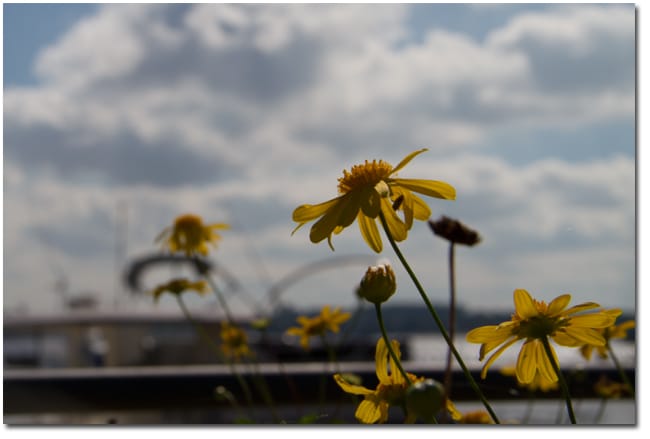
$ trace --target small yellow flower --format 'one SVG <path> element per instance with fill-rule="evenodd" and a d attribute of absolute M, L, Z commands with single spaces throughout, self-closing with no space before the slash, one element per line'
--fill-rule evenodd
<path fill-rule="evenodd" d="M 186 290 L 193 290 L 203 295 L 207 290 L 207 283 L 201 280 L 193 282 L 185 278 L 177 278 L 158 286 L 150 292 L 153 296 L 156 302 L 163 293 L 168 292 L 175 295 L 179 295 Z"/>
<path fill-rule="evenodd" d="M 538 372 L 530 383 L 524 384 L 517 382 L 518 385 L 527 389 L 532 392 L 540 391 L 543 392 L 547 392 L 559 389 L 559 383 L 556 381 L 550 381 Z M 516 378 L 516 367 L 512 366 L 507 366 L 500 369 L 501 374 L 508 376 L 512 376 Z"/>
<path fill-rule="evenodd" d="M 457 423 L 462 424 L 495 424 L 488 412 L 484 410 L 476 410 L 474 411 L 466 412 L 465 414 L 461 414 L 460 418 L 454 419 Z"/>
<path fill-rule="evenodd" d="M 220 336 L 222 343 L 221 347 L 222 351 L 226 357 L 237 360 L 243 357 L 249 356 L 253 353 L 249 349 L 247 333 L 237 326 L 224 321 L 221 326 Z"/>
<path fill-rule="evenodd" d="M 497 325 L 483 326 L 470 331 L 466 337 L 469 342 L 482 344 L 480 350 L 480 358 L 481 362 L 489 352 L 498 347 L 482 368 L 481 377 L 485 378 L 488 368 L 505 350 L 519 340 L 525 340 L 519 354 L 516 366 L 516 377 L 521 384 L 528 384 L 533 380 L 538 370 L 546 380 L 556 382 L 558 378 L 546 353 L 543 343 L 550 338 L 560 345 L 570 347 L 577 347 L 587 344 L 605 346 L 605 340 L 598 330 L 612 325 L 617 316 L 621 314 L 620 310 L 600 310 L 592 313 L 575 315 L 580 312 L 600 307 L 596 303 L 588 302 L 565 309 L 570 302 L 571 296 L 567 294 L 559 296 L 548 304 L 533 299 L 526 290 L 518 289 L 514 291 L 515 312 L 510 320 Z M 559 364 L 554 349 L 550 346 L 555 363 Z"/>
<path fill-rule="evenodd" d="M 598 381 L 594 385 L 594 390 L 597 394 L 603 398 L 612 399 L 617 399 L 626 394 L 630 394 L 630 388 L 626 384 L 618 382 L 611 380 L 602 374 Z"/>
<path fill-rule="evenodd" d="M 627 336 L 627 331 L 635 327 L 635 320 L 629 320 L 617 325 L 613 325 L 609 327 L 598 329 L 607 343 L 603 346 L 596 346 L 588 344 L 583 345 L 580 349 L 581 354 L 586 360 L 590 360 L 594 349 L 596 350 L 600 358 L 604 359 L 608 359 L 608 351 L 609 341 L 613 339 L 625 339 Z"/>
<path fill-rule="evenodd" d="M 163 241 L 163 245 L 171 252 L 184 252 L 188 257 L 196 254 L 207 255 L 209 251 L 207 244 L 215 244 L 222 237 L 215 231 L 219 229 L 230 229 L 228 224 L 219 223 L 204 225 L 201 217 L 193 214 L 184 214 L 175 219 L 173 226 L 165 228 L 156 239 L 156 242 Z"/>
<path fill-rule="evenodd" d="M 451 200 L 455 199 L 455 189 L 445 182 L 432 180 L 395 178 L 395 174 L 404 167 L 417 155 L 428 149 L 423 149 L 410 153 L 395 167 L 382 160 L 369 162 L 353 166 L 350 171 L 344 170 L 343 177 L 338 179 L 338 197 L 316 205 L 301 205 L 293 211 L 293 221 L 299 223 L 294 232 L 306 223 L 319 218 L 310 230 L 310 241 L 316 244 L 327 238 L 332 249 L 331 238 L 333 233 L 337 234 L 357 220 L 362 236 L 368 245 L 377 253 L 382 251 L 382 243 L 376 222 L 380 212 L 384 214 L 391 236 L 397 241 L 403 241 L 411 228 L 414 218 L 424 221 L 429 218 L 431 211 L 425 202 L 413 192 L 433 197 Z M 396 210 L 401 210 L 404 216 L 403 220 L 396 214 Z"/>
<path fill-rule="evenodd" d="M 361 422 L 366 424 L 385 423 L 388 419 L 388 410 L 390 406 L 405 407 L 405 400 L 409 386 L 391 357 L 384 339 L 380 338 L 377 343 L 375 359 L 376 363 L 376 374 L 379 382 L 375 390 L 368 389 L 360 385 L 350 383 L 340 374 L 334 374 L 334 380 L 347 393 L 364 396 L 364 400 L 359 404 L 354 416 Z M 420 377 L 407 373 L 409 379 L 413 384 L 425 380 L 424 376 Z M 398 341 L 392 340 L 391 345 L 398 358 L 401 358 Z M 412 414 L 407 414 L 406 423 L 414 422 L 416 417 Z M 387 365 L 390 364 L 390 373 L 389 375 Z"/>
<path fill-rule="evenodd" d="M 324 306 L 321 311 L 320 315 L 314 317 L 298 316 L 297 321 L 302 327 L 291 327 L 285 332 L 290 335 L 300 336 L 300 343 L 304 350 L 309 350 L 309 337 L 318 336 L 324 336 L 328 330 L 336 333 L 340 330 L 339 326 L 350 318 L 352 314 L 345 312 L 341 312 L 340 308 L 336 308 L 331 312 L 329 306 Z"/>

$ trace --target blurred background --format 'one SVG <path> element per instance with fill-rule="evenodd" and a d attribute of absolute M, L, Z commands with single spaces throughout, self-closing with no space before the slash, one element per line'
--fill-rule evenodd
<path fill-rule="evenodd" d="M 478 230 L 483 240 L 475 248 L 459 247 L 456 253 L 456 278 L 461 330 L 510 318 L 513 289 L 523 288 L 542 301 L 570 292 L 573 303 L 590 301 L 621 309 L 632 319 L 636 310 L 636 10 L 633 4 L 384 4 L 380 5 L 116 4 L 3 4 L 3 299 L 5 383 L 8 370 L 206 365 L 214 362 L 169 295 L 155 303 L 146 292 L 171 276 L 193 272 L 179 261 L 155 261 L 161 250 L 153 239 L 181 213 L 200 214 L 206 222 L 226 222 L 232 225 L 209 260 L 235 314 L 240 321 L 273 316 L 267 340 L 251 338 L 265 348 L 263 361 L 307 362 L 317 357 L 305 358 L 294 342 L 281 335 L 299 314 L 316 314 L 324 304 L 357 311 L 355 288 L 368 265 L 393 258 L 399 290 L 387 306 L 388 327 L 408 340 L 409 361 L 440 361 L 430 324 L 417 294 L 388 247 L 379 256 L 368 249 L 354 226 L 333 238 L 335 253 L 325 244 L 310 244 L 306 226 L 291 236 L 293 208 L 334 198 L 341 171 L 366 160 L 382 159 L 395 165 L 411 151 L 428 147 L 399 176 L 443 180 L 457 188 L 456 201 L 427 199 L 434 219 L 446 214 Z M 448 298 L 447 242 L 434 235 L 425 223 L 417 223 L 401 247 L 435 303 L 445 306 Z M 372 309 L 361 309 L 349 346 L 347 361 L 372 360 L 376 330 Z M 215 297 L 184 296 L 197 319 L 215 330 L 224 315 Z M 634 366 L 634 344 L 620 344 L 627 366 Z M 478 346 L 469 346 L 467 355 L 476 360 Z M 423 345 L 413 333 L 432 337 Z M 573 366 L 582 361 L 568 353 Z"/>

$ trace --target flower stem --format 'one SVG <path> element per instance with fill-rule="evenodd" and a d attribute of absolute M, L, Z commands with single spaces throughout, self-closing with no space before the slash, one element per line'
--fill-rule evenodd
<path fill-rule="evenodd" d="M 399 357 L 395 353 L 393 349 L 390 341 L 388 337 L 384 326 L 380 303 L 376 303 L 375 306 L 377 318 L 383 338 L 390 355 L 400 372 L 409 386 L 412 383 L 407 374 L 404 370 L 401 364 Z M 395 371 L 390 372 L 395 374 Z"/>
<path fill-rule="evenodd" d="M 563 375 L 557 363 L 553 354 L 547 337 L 543 337 L 541 340 L 546 354 L 558 378 L 559 382 L 563 395 L 565 399 L 567 410 L 570 420 L 572 424 L 577 424 L 570 396 L 568 387 Z"/>
<path fill-rule="evenodd" d="M 383 228 L 394 251 L 412 280 L 445 340 L 462 369 L 471 386 L 496 424 L 500 424 L 499 420 L 485 397 L 456 349 L 447 332 L 435 309 L 429 300 L 424 290 L 417 277 L 409 265 L 393 238 L 390 232 L 383 213 L 380 211 L 379 215 Z"/>
<path fill-rule="evenodd" d="M 616 367 L 623 382 L 627 387 L 630 393 L 633 398 L 635 397 L 635 391 L 629 380 L 618 359 L 610 345 L 608 340 L 606 347 L 610 356 L 612 359 Z"/>
<path fill-rule="evenodd" d="M 449 337 L 452 343 L 454 342 L 455 334 L 455 320 L 456 314 L 455 309 L 456 305 L 455 284 L 455 275 L 454 252 L 455 247 L 454 242 L 450 242 L 449 251 L 449 272 L 450 292 L 449 315 Z M 447 353 L 445 374 L 444 375 L 444 386 L 446 398 L 451 399 L 451 394 L 452 381 L 451 366 L 452 356 L 451 349 L 448 349 Z"/>
<path fill-rule="evenodd" d="M 180 294 L 176 294 L 177 301 L 185 317 L 195 328 L 200 335 L 213 350 L 219 359 L 224 360 L 218 347 L 206 331 L 199 323 L 195 321 L 185 304 Z M 236 370 L 231 361 L 227 361 L 232 371 L 238 381 L 248 403 L 251 408 L 253 404 L 251 392 L 247 383 L 241 375 Z"/>

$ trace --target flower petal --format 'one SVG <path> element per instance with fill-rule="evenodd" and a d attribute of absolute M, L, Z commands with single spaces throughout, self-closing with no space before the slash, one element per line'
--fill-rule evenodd
<path fill-rule="evenodd" d="M 379 215 L 380 209 L 380 197 L 376 190 L 373 188 L 364 187 L 361 191 L 361 197 L 359 202 L 361 210 L 363 214 L 371 218 L 375 218 Z"/>
<path fill-rule="evenodd" d="M 362 386 L 351 384 L 346 381 L 340 374 L 335 374 L 334 379 L 339 386 L 347 393 L 358 395 L 368 395 L 374 393 L 373 391 Z"/>
<path fill-rule="evenodd" d="M 603 328 L 611 326 L 615 323 L 616 317 L 604 312 L 589 314 L 575 316 L 570 318 L 570 326 L 573 327 L 600 328 Z"/>
<path fill-rule="evenodd" d="M 428 151 L 427 147 L 419 150 L 412 152 L 405 157 L 398 165 L 393 168 L 390 174 L 391 175 L 395 174 L 403 168 L 416 156 L 424 152 Z"/>
<path fill-rule="evenodd" d="M 342 196 L 341 196 L 316 205 L 310 205 L 308 204 L 302 205 L 296 208 L 293 213 L 292 216 L 293 221 L 302 223 L 310 221 L 316 219 L 324 214 L 337 203 Z"/>
<path fill-rule="evenodd" d="M 413 214 L 416 219 L 423 221 L 427 220 L 431 215 L 431 211 L 428 205 L 418 196 L 416 194 L 410 193 L 411 197 L 413 201 Z"/>
<path fill-rule="evenodd" d="M 483 367 L 481 371 L 481 379 L 485 379 L 488 369 L 501 354 L 510 346 L 514 343 L 520 339 L 516 337 L 514 337 L 508 341 L 504 344 L 496 351 L 492 355 L 487 361 Z"/>
<path fill-rule="evenodd" d="M 388 354 L 389 360 L 391 376 L 392 384 L 403 384 L 406 382 L 403 376 L 395 362 L 390 354 Z M 396 356 L 400 359 L 401 358 L 400 345 L 398 341 L 392 339 L 391 344 L 394 352 Z"/>
<path fill-rule="evenodd" d="M 550 360 L 547 355 L 543 346 L 542 342 L 537 342 L 537 367 L 540 374 L 545 380 L 552 382 L 558 381 L 558 378 Z M 559 361 L 556 353 L 552 345 L 549 344 L 550 350 L 553 357 L 556 365 L 559 365 Z"/>
<path fill-rule="evenodd" d="M 548 306 L 547 315 L 553 316 L 560 313 L 569 303 L 571 299 L 571 295 L 567 294 L 559 296 L 552 300 Z"/>
<path fill-rule="evenodd" d="M 378 400 L 366 398 L 360 404 L 357 409 L 355 413 L 355 417 L 361 422 L 365 424 L 372 424 L 382 420 L 381 402 Z"/>
<path fill-rule="evenodd" d="M 396 178 L 394 179 L 389 179 L 389 184 L 397 185 L 415 192 L 425 195 L 437 198 L 452 200 L 456 200 L 456 192 L 454 187 L 445 182 L 433 180 L 419 179 L 404 179 Z"/>
<path fill-rule="evenodd" d="M 316 244 L 326 238 L 330 237 L 336 227 L 340 225 L 342 212 L 349 211 L 352 199 L 349 193 L 338 199 L 336 203 L 313 225 L 310 231 L 310 241 Z"/>
<path fill-rule="evenodd" d="M 364 215 L 363 212 L 359 212 L 357 219 L 362 237 L 372 250 L 373 249 L 377 254 L 381 252 L 383 247 L 381 239 L 375 220 Z"/>
<path fill-rule="evenodd" d="M 572 307 L 566 310 L 561 314 L 564 315 L 569 315 L 577 313 L 583 311 L 591 309 L 598 308 L 600 305 L 594 302 L 587 302 L 585 303 L 579 304 Z"/>
<path fill-rule="evenodd" d="M 595 330 L 590 328 L 567 326 L 564 330 L 567 335 L 585 344 L 597 346 L 603 346 L 607 343 L 602 334 Z"/>
<path fill-rule="evenodd" d="M 540 314 L 538 310 L 532 298 L 526 290 L 522 289 L 516 289 L 514 292 L 514 297 L 515 311 L 522 320 L 534 317 Z"/>
<path fill-rule="evenodd" d="M 408 232 L 405 225 L 397 215 L 392 208 L 392 204 L 388 198 L 381 198 L 381 210 L 384 215 L 388 229 L 388 231 L 393 239 L 398 242 L 400 242 L 406 239 Z"/>
<path fill-rule="evenodd" d="M 388 385 L 392 383 L 388 375 L 387 368 L 387 357 L 389 356 L 389 352 L 383 338 L 380 338 L 377 343 L 376 348 L 375 362 L 376 364 L 376 373 L 380 383 Z"/>
<path fill-rule="evenodd" d="M 522 347 L 518 356 L 516 367 L 516 375 L 519 382 L 523 384 L 527 384 L 533 381 L 537 367 L 537 348 L 536 344 L 540 342 L 535 339 L 524 342 Z"/>

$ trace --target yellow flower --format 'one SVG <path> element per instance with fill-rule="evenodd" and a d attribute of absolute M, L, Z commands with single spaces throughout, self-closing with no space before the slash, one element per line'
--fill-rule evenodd
<path fill-rule="evenodd" d="M 223 322 L 221 328 L 220 335 L 222 342 L 221 348 L 225 356 L 229 358 L 238 359 L 251 355 L 252 353 L 249 348 L 247 333 L 240 328 L 227 322 Z"/>
<path fill-rule="evenodd" d="M 516 377 L 521 384 L 528 384 L 533 380 L 537 371 L 547 380 L 554 382 L 558 379 L 544 348 L 544 343 L 549 337 L 562 346 L 577 347 L 587 344 L 604 346 L 605 340 L 598 330 L 613 324 L 621 310 L 600 310 L 592 313 L 575 315 L 580 312 L 600 307 L 596 303 L 588 302 L 565 309 L 570 301 L 571 296 L 567 294 L 559 296 L 548 304 L 533 299 L 526 290 L 518 289 L 514 291 L 515 312 L 510 320 L 497 325 L 479 327 L 469 332 L 466 337 L 469 342 L 482 344 L 480 350 L 481 362 L 489 352 L 498 347 L 482 368 L 481 377 L 485 378 L 489 366 L 509 347 L 519 340 L 525 340 L 519 354 L 516 366 Z M 559 364 L 553 347 L 549 344 L 555 363 Z"/>
<path fill-rule="evenodd" d="M 164 292 L 168 292 L 175 295 L 179 295 L 186 290 L 193 290 L 203 295 L 207 290 L 207 286 L 206 282 L 201 280 L 193 282 L 183 278 L 177 278 L 158 286 L 149 293 L 153 295 L 155 301 L 157 301 Z"/>
<path fill-rule="evenodd" d="M 171 252 L 184 252 L 188 257 L 196 254 L 207 255 L 209 250 L 207 244 L 215 244 L 222 237 L 215 231 L 219 229 L 228 229 L 230 225 L 219 223 L 204 225 L 201 217 L 193 214 L 186 214 L 180 216 L 175 219 L 173 226 L 165 228 L 156 239 L 156 242 L 163 241 L 163 245 Z"/>
<path fill-rule="evenodd" d="M 580 349 L 581 354 L 586 360 L 590 360 L 594 349 L 596 350 L 600 358 L 604 359 L 608 359 L 608 351 L 609 341 L 612 339 L 625 339 L 627 336 L 627 331 L 635 327 L 635 320 L 629 320 L 618 325 L 613 325 L 599 330 L 606 342 L 605 346 L 596 346 L 588 344 L 583 345 Z"/>
<path fill-rule="evenodd" d="M 594 385 L 594 390 L 597 394 L 603 398 L 612 399 L 617 399 L 626 394 L 630 394 L 630 388 L 626 384 L 618 382 L 611 380 L 602 374 L 598 381 Z"/>
<path fill-rule="evenodd" d="M 340 374 L 334 374 L 334 380 L 347 393 L 364 396 L 364 399 L 357 408 L 355 416 L 359 421 L 366 424 L 385 423 L 388 419 L 388 410 L 390 406 L 405 407 L 405 400 L 409 386 L 391 357 L 385 342 L 382 337 L 377 341 L 375 358 L 376 364 L 376 374 L 379 382 L 375 390 L 368 389 L 362 386 L 350 383 Z M 413 384 L 425 380 L 424 376 L 420 377 L 407 373 L 409 379 Z M 401 358 L 398 341 L 392 340 L 391 345 L 398 358 Z M 406 423 L 415 422 L 415 415 L 407 413 Z M 390 375 L 387 368 L 390 363 Z"/>
<path fill-rule="evenodd" d="M 309 338 L 313 336 L 324 336 L 327 330 L 335 333 L 339 332 L 339 325 L 345 322 L 351 317 L 350 313 L 340 311 L 340 308 L 336 308 L 331 312 L 329 306 L 324 306 L 321 311 L 320 315 L 311 318 L 304 316 L 298 316 L 297 321 L 302 327 L 291 327 L 285 332 L 290 335 L 300 336 L 300 343 L 304 350 L 309 349 Z"/>
<path fill-rule="evenodd" d="M 488 412 L 484 410 L 476 410 L 474 411 L 466 412 L 465 414 L 461 414 L 460 418 L 454 419 L 457 423 L 462 424 L 495 424 Z"/>
<path fill-rule="evenodd" d="M 353 166 L 350 171 L 344 170 L 343 177 L 338 179 L 338 197 L 316 205 L 301 205 L 293 211 L 293 221 L 299 223 L 294 232 L 306 223 L 319 218 L 310 230 L 310 241 L 317 244 L 327 237 L 329 245 L 333 249 L 331 239 L 333 233 L 337 234 L 357 220 L 362 236 L 368 245 L 377 253 L 382 251 L 382 243 L 376 222 L 380 212 L 384 214 L 391 236 L 397 241 L 403 241 L 411 228 L 414 218 L 423 221 L 429 218 L 431 211 L 424 201 L 413 192 L 433 197 L 451 200 L 455 199 L 455 189 L 445 182 L 429 180 L 396 178 L 395 174 L 404 167 L 417 155 L 428 149 L 423 149 L 410 153 L 395 167 L 382 160 L 369 162 Z M 395 210 L 401 210 L 404 216 L 403 220 L 396 214 Z"/>
<path fill-rule="evenodd" d="M 517 383 L 519 386 L 524 387 L 533 392 L 538 390 L 542 392 L 546 392 L 553 391 L 558 389 L 559 385 L 557 381 L 551 381 L 547 379 L 542 375 L 538 371 L 535 376 L 531 382 L 526 384 Z M 506 376 L 512 376 L 516 378 L 516 368 L 513 366 L 508 366 L 501 368 L 500 372 Z"/>

